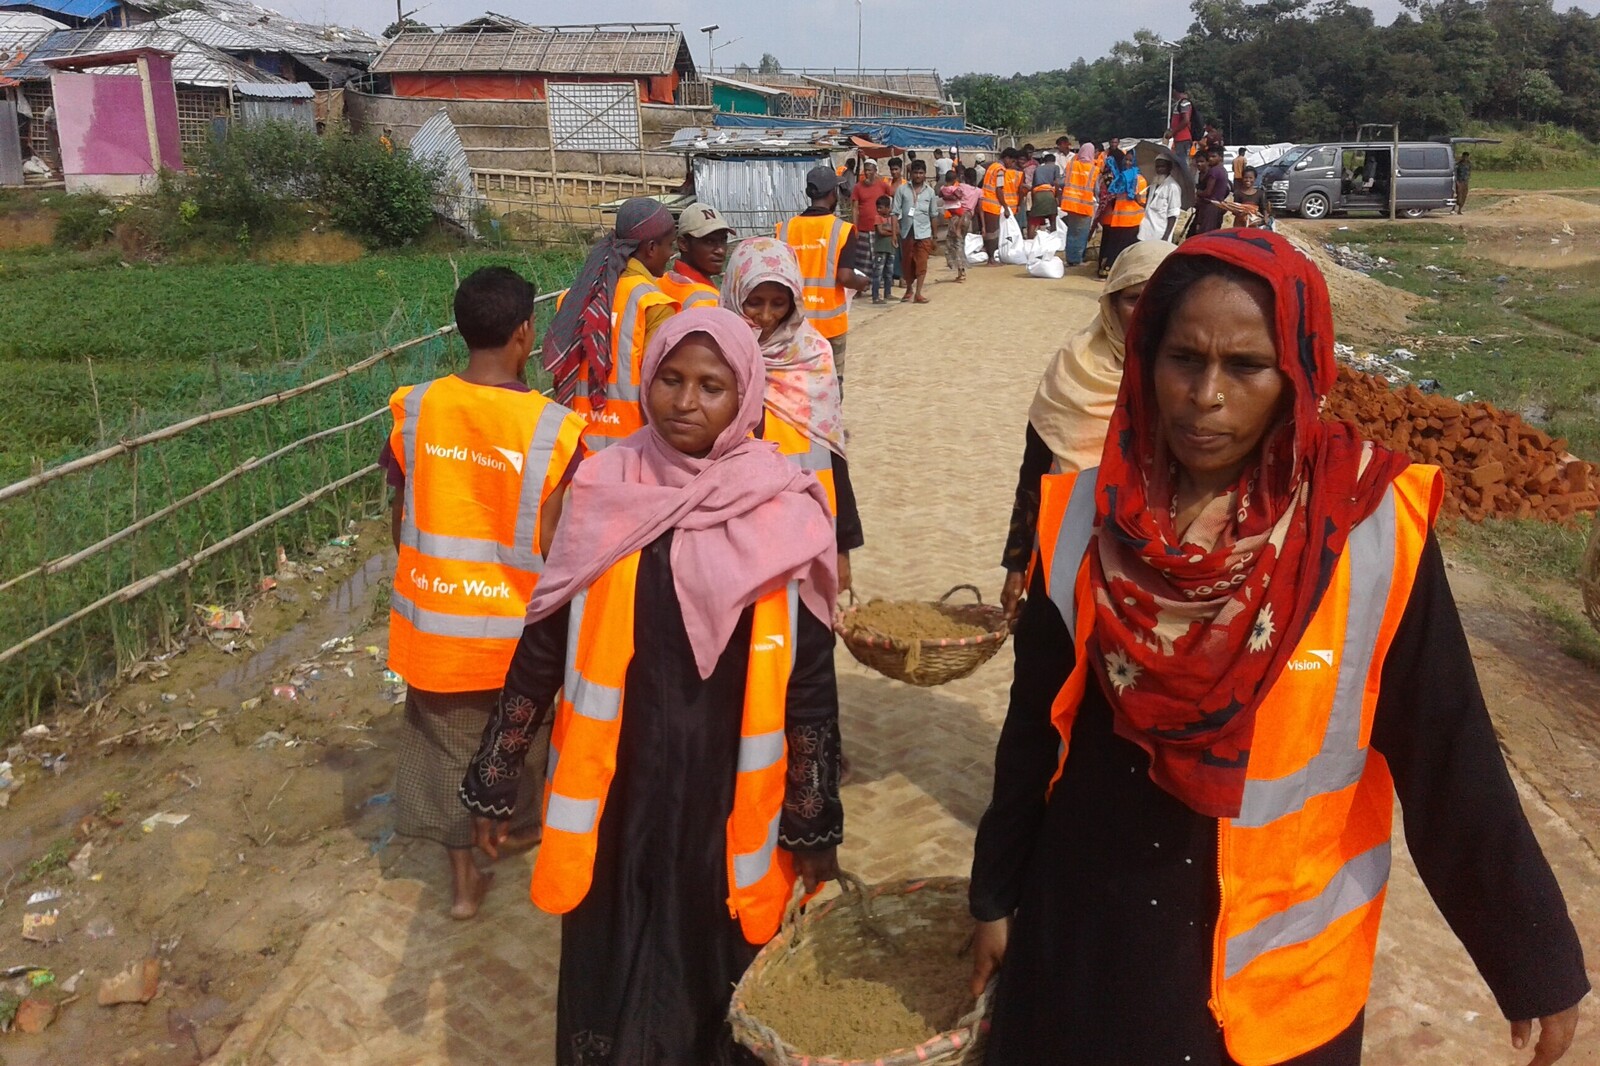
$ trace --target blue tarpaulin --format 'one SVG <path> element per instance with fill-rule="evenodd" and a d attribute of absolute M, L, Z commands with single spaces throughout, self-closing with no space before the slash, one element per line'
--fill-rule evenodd
<path fill-rule="evenodd" d="M 838 128 L 846 135 L 860 137 L 888 147 L 906 149 L 951 147 L 994 151 L 994 134 L 967 130 L 960 116 L 897 117 L 892 119 L 870 119 L 833 120 L 810 118 L 785 118 L 773 116 L 718 113 L 714 119 L 715 126 L 731 128 L 826 127 Z"/>
<path fill-rule="evenodd" d="M 81 19 L 95 19 L 120 6 L 120 0 L 0 0 L 0 9 L 9 8 L 30 8 L 41 12 Z"/>

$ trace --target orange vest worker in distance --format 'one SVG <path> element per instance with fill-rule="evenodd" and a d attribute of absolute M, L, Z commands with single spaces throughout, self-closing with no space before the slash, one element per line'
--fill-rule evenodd
<path fill-rule="evenodd" d="M 615 230 L 594 245 L 572 286 L 558 299 L 556 316 L 546 333 L 542 355 L 545 368 L 553 376 L 555 397 L 590 422 L 585 444 L 598 451 L 642 427 L 639 378 L 646 343 L 659 327 L 678 310 L 678 304 L 658 286 L 672 255 L 676 224 L 668 208 L 651 198 L 632 198 L 619 208 Z"/>
<path fill-rule="evenodd" d="M 721 295 L 714 279 L 721 274 L 727 259 L 729 239 L 736 233 L 720 213 L 709 204 L 695 203 L 684 208 L 678 223 L 678 259 L 656 285 L 685 311 L 701 305 L 716 307 Z"/>
<path fill-rule="evenodd" d="M 817 166 L 807 173 L 806 186 L 811 205 L 806 211 L 776 226 L 776 237 L 795 249 L 805 287 L 805 315 L 834 348 L 836 371 L 843 376 L 850 295 L 868 288 L 868 276 L 854 268 L 858 255 L 855 226 L 836 217 L 839 179 L 830 166 Z"/>
<path fill-rule="evenodd" d="M 389 403 L 395 421 L 383 459 L 396 490 L 391 525 L 399 556 L 391 596 L 388 666 L 407 683 L 405 731 L 396 779 L 397 832 L 443 843 L 449 855 L 454 887 L 453 916 L 473 917 L 488 881 L 470 861 L 471 821 L 458 819 L 452 781 L 473 754 L 473 740 L 494 708 L 560 511 L 562 494 L 582 455 L 585 424 L 574 412 L 528 389 L 521 379 L 534 343 L 534 287 L 511 269 L 491 266 L 468 276 L 455 295 L 455 318 L 470 355 L 462 372 L 397 390 Z M 532 805 L 522 812 L 531 823 Z"/>

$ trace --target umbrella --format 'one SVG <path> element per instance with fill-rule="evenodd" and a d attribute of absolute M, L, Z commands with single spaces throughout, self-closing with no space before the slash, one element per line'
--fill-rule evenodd
<path fill-rule="evenodd" d="M 1141 172 L 1152 185 L 1156 179 L 1154 164 L 1157 159 L 1165 158 L 1172 163 L 1172 172 L 1182 191 L 1182 207 L 1187 210 L 1194 207 L 1196 198 L 1196 190 L 1193 176 L 1186 167 L 1178 163 L 1172 151 L 1163 145 L 1147 140 L 1140 140 L 1136 146 L 1134 153 L 1137 164 Z"/>

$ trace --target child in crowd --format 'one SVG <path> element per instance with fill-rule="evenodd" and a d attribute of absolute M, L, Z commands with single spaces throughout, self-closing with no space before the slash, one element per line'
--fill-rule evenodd
<path fill-rule="evenodd" d="M 896 257 L 894 238 L 895 220 L 891 216 L 892 206 L 890 197 L 884 196 L 878 199 L 876 206 L 878 220 L 872 231 L 871 298 L 873 304 L 883 304 L 892 294 L 894 265 Z M 882 293 L 880 298 L 880 284 Z"/>

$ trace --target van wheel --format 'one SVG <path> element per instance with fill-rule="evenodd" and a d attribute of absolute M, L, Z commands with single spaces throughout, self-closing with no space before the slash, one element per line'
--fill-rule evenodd
<path fill-rule="evenodd" d="M 1320 220 L 1325 218 L 1330 214 L 1331 204 L 1326 195 L 1318 192 L 1313 192 L 1306 195 L 1300 205 L 1298 213 L 1304 218 L 1310 220 Z"/>
<path fill-rule="evenodd" d="M 1416 219 L 1424 217 L 1428 213 L 1427 209 L 1419 208 L 1407 208 L 1401 210 L 1400 214 L 1407 219 Z"/>

